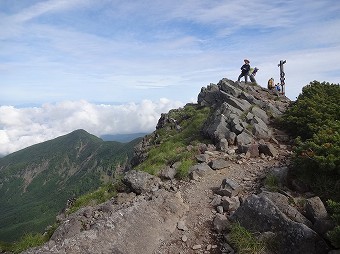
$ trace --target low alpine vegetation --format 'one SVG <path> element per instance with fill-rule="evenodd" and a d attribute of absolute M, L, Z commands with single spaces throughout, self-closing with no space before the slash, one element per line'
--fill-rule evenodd
<path fill-rule="evenodd" d="M 340 220 L 339 222 L 340 212 L 339 206 L 340 198 L 340 103 L 340 85 L 314 81 L 304 88 L 296 101 L 287 111 L 282 119 L 282 124 L 285 129 L 289 131 L 292 136 L 296 138 L 293 161 L 293 167 L 295 176 L 304 182 L 317 194 L 325 200 L 329 200 L 328 203 L 329 208 L 333 213 L 333 217 L 338 226 L 332 231 L 328 233 L 330 239 L 335 247 L 340 247 Z"/>
<path fill-rule="evenodd" d="M 147 159 L 136 167 L 137 170 L 145 171 L 151 174 L 157 174 L 163 167 L 171 165 L 176 162 L 180 162 L 182 163 L 177 173 L 178 178 L 185 178 L 188 174 L 189 167 L 194 163 L 194 157 L 198 152 L 195 146 L 197 146 L 199 142 L 212 142 L 209 140 L 205 140 L 201 135 L 201 130 L 204 123 L 207 119 L 211 109 L 207 107 L 201 107 L 194 104 L 188 104 L 183 108 L 169 111 L 167 118 L 172 120 L 167 122 L 163 128 L 156 130 L 152 148 L 148 152 Z"/>

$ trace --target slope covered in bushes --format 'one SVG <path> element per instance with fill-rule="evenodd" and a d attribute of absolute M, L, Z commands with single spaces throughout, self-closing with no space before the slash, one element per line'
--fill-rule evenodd
<path fill-rule="evenodd" d="M 296 101 L 285 114 L 282 121 L 284 127 L 292 136 L 296 137 L 296 143 L 293 160 L 294 174 L 316 193 L 326 200 L 334 200 L 328 202 L 330 210 L 334 212 L 333 217 L 337 219 L 340 215 L 340 209 L 331 209 L 335 207 L 340 207 L 340 123 L 340 88 L 339 84 L 322 83 L 314 81 L 304 88 Z M 328 234 L 336 247 L 340 247 L 340 225 Z"/>

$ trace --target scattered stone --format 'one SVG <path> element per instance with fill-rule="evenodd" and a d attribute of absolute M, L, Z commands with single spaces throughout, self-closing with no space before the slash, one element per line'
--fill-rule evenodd
<path fill-rule="evenodd" d="M 223 214 L 224 211 L 223 206 L 220 205 L 216 207 L 216 209 L 218 213 Z"/>
<path fill-rule="evenodd" d="M 221 184 L 217 194 L 218 194 L 222 196 L 226 196 L 230 197 L 235 196 L 239 194 L 242 188 L 241 186 L 232 180 L 230 179 L 224 179 Z"/>
<path fill-rule="evenodd" d="M 221 198 L 223 198 L 219 195 L 215 194 L 213 199 L 210 204 L 215 207 L 221 204 Z"/>
<path fill-rule="evenodd" d="M 200 249 L 203 247 L 199 244 L 195 245 L 191 248 L 194 250 Z"/>
<path fill-rule="evenodd" d="M 200 155 L 196 155 L 195 158 L 196 158 L 198 162 L 202 163 L 203 162 L 208 162 L 209 156 L 208 154 L 198 154 Z"/>
<path fill-rule="evenodd" d="M 240 206 L 240 202 L 239 197 L 236 196 L 232 197 L 223 196 L 222 199 L 222 206 L 225 211 L 234 211 Z"/>
<path fill-rule="evenodd" d="M 223 232 L 221 231 L 226 231 L 230 229 L 230 223 L 228 219 L 225 215 L 217 213 L 213 221 L 214 229 L 219 233 Z"/>
<path fill-rule="evenodd" d="M 229 161 L 227 161 L 223 159 L 214 159 L 216 160 L 212 160 L 210 164 L 209 162 L 209 166 L 214 170 L 219 170 L 225 168 L 230 167 L 231 164 L 233 164 Z"/>
<path fill-rule="evenodd" d="M 177 227 L 179 230 L 186 231 L 188 230 L 187 226 L 186 226 L 184 221 L 182 220 L 181 220 L 177 223 Z"/>
<path fill-rule="evenodd" d="M 183 235 L 181 239 L 184 243 L 185 242 L 188 240 L 188 237 L 185 235 Z"/>

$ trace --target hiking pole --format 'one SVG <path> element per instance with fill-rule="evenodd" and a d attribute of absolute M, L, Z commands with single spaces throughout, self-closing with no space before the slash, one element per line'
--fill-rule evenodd
<path fill-rule="evenodd" d="M 283 65 L 286 63 L 286 60 L 282 61 L 284 60 L 280 60 L 280 64 L 279 62 L 278 67 L 280 67 L 280 82 L 282 89 L 282 93 L 284 96 L 285 92 L 284 86 L 285 84 L 285 74 Z"/>

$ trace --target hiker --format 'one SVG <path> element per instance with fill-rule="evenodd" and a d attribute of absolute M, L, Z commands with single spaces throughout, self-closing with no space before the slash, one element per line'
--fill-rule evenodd
<path fill-rule="evenodd" d="M 244 63 L 246 64 L 242 65 L 241 69 L 241 73 L 238 78 L 238 83 L 243 76 L 245 77 L 245 83 L 247 83 L 247 79 L 249 74 L 250 67 L 249 63 L 251 62 L 247 59 L 244 59 Z"/>
<path fill-rule="evenodd" d="M 275 88 L 279 93 L 281 91 L 280 84 L 278 82 L 275 86 Z"/>
<path fill-rule="evenodd" d="M 259 70 L 256 66 L 254 69 L 250 68 L 249 75 L 251 82 L 255 82 L 256 84 L 255 76 L 258 70 Z"/>
<path fill-rule="evenodd" d="M 274 84 L 274 79 L 272 78 L 271 77 L 268 81 L 268 89 L 270 90 L 274 89 L 275 85 Z"/>

